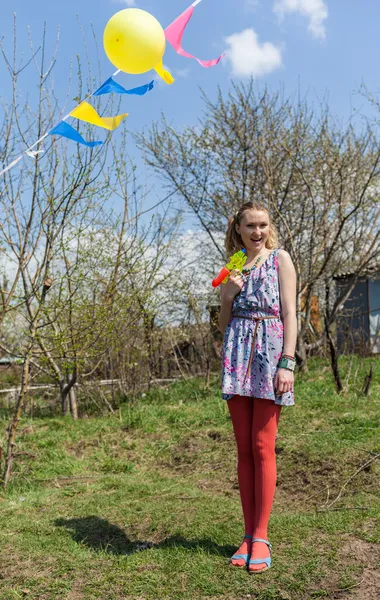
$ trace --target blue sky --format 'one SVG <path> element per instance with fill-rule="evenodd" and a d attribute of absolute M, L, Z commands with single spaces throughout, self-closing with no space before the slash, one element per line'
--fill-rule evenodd
<path fill-rule="evenodd" d="M 126 98 L 123 105 L 130 114 L 128 125 L 132 130 L 140 130 L 159 118 L 162 110 L 174 126 L 196 123 L 202 112 L 203 103 L 200 97 L 199 86 L 211 98 L 215 98 L 218 85 L 226 92 L 231 88 L 231 81 L 245 81 L 252 74 L 260 85 L 267 84 L 274 91 L 283 86 L 286 95 L 296 92 L 299 85 L 302 94 L 308 93 L 310 102 L 327 95 L 333 114 L 344 119 L 348 118 L 354 107 L 364 113 L 371 111 L 366 102 L 355 93 L 363 80 L 374 93 L 380 89 L 380 39 L 378 34 L 380 23 L 380 2 L 376 0 L 339 0 L 202 0 L 185 33 L 183 44 L 186 50 L 204 59 L 215 58 L 225 49 L 228 55 L 216 68 L 204 69 L 195 61 L 179 57 L 169 45 L 164 60 L 176 79 L 173 86 L 162 84 L 144 98 Z M 54 77 L 56 95 L 64 102 L 70 58 L 78 54 L 85 60 L 84 44 L 76 16 L 78 14 L 88 41 L 90 58 L 96 74 L 97 60 L 90 27 L 92 23 L 100 44 L 100 59 L 102 70 L 102 82 L 115 71 L 103 51 L 101 42 L 104 28 L 109 18 L 118 10 L 133 5 L 151 12 L 165 27 L 189 6 L 190 0 L 65 0 L 64 2 L 13 0 L 4 4 L 1 15 L 0 32 L 7 50 L 12 46 L 13 12 L 17 14 L 19 55 L 24 54 L 24 62 L 30 55 L 27 30 L 29 24 L 36 47 L 41 37 L 44 20 L 47 24 L 48 48 L 53 49 L 57 26 L 61 28 L 59 49 Z M 116 79 L 123 85 L 128 86 L 149 81 L 150 75 L 135 77 L 122 74 Z M 11 82 L 2 63 L 0 69 L 0 95 L 7 97 Z M 35 76 L 31 65 L 23 74 L 23 89 L 32 93 Z M 68 110 L 75 108 L 73 103 L 67 106 Z"/>

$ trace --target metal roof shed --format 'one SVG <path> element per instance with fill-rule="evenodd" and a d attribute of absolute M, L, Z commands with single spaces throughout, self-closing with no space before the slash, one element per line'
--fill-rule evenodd
<path fill-rule="evenodd" d="M 350 296 L 344 304 L 342 312 L 337 322 L 337 340 L 338 350 L 342 353 L 350 353 L 354 352 L 363 355 L 380 354 L 380 266 L 359 277 Z M 334 277 L 337 295 L 340 296 L 353 282 L 354 274 L 342 273 Z"/>

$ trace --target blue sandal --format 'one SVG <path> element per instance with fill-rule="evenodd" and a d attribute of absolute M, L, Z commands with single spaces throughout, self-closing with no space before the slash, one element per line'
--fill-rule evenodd
<path fill-rule="evenodd" d="M 250 559 L 249 562 L 248 566 L 248 570 L 250 574 L 254 574 L 261 573 L 267 570 L 271 567 L 271 562 L 272 548 L 271 544 L 267 540 L 260 538 L 256 538 L 252 539 L 252 544 L 257 541 L 265 543 L 269 548 L 270 553 L 270 557 L 265 558 L 261 559 Z M 249 567 L 250 564 L 259 564 L 264 562 L 267 566 L 262 569 L 258 570 L 250 570 Z"/>
<path fill-rule="evenodd" d="M 230 564 L 235 567 L 240 568 L 244 568 L 249 565 L 248 564 L 249 558 L 249 554 L 235 554 L 231 557 L 230 562 Z M 234 565 L 232 562 L 232 560 L 240 560 L 238 559 L 243 559 L 245 562 L 245 564 L 241 565 Z M 243 539 L 248 538 L 252 540 L 252 536 L 250 535 L 245 535 Z"/>

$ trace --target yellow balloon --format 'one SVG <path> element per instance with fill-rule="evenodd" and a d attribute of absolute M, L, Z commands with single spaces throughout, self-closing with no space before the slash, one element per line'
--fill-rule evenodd
<path fill-rule="evenodd" d="M 104 48 L 108 58 L 119 70 L 132 74 L 141 74 L 154 69 L 168 84 L 174 81 L 170 73 L 163 68 L 162 61 L 166 46 L 165 32 L 159 22 L 149 13 L 143 10 L 135 8 L 129 8 L 117 12 L 108 22 L 105 28 L 103 38 Z"/>
<path fill-rule="evenodd" d="M 164 69 L 163 65 L 161 60 L 159 64 L 155 66 L 155 70 L 162 78 L 167 84 L 172 84 L 174 81 L 174 79 L 170 72 Z"/>

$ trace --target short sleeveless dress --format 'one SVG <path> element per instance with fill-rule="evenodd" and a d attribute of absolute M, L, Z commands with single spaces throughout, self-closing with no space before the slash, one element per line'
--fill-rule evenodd
<path fill-rule="evenodd" d="M 235 395 L 246 396 L 271 400 L 280 405 L 294 405 L 294 390 L 277 396 L 274 389 L 274 383 L 279 361 L 283 351 L 283 324 L 281 313 L 280 296 L 278 274 L 278 248 L 271 253 L 259 268 L 254 268 L 245 275 L 245 281 L 242 289 L 234 300 L 230 320 L 225 331 L 222 355 L 222 399 L 229 400 Z"/>

